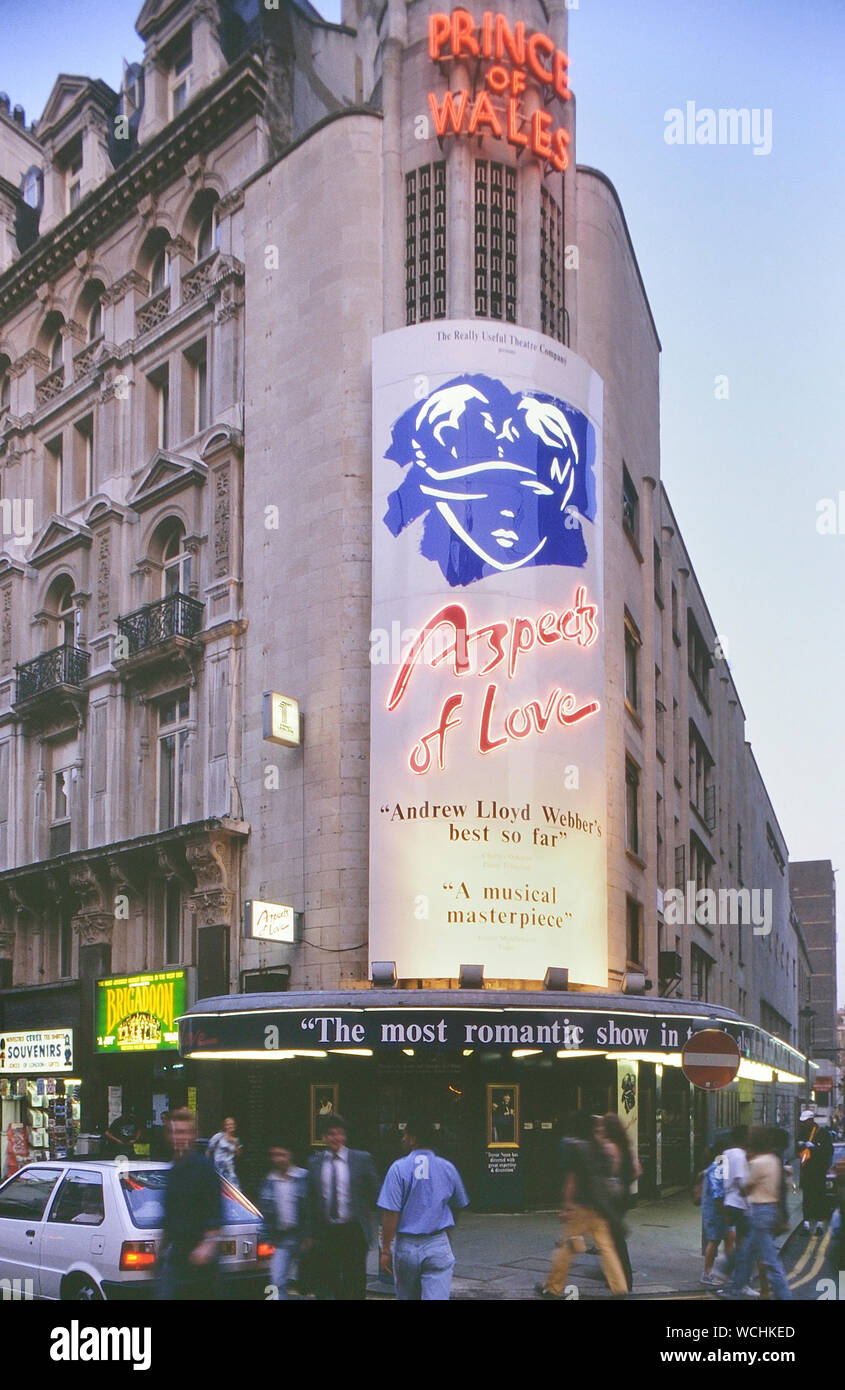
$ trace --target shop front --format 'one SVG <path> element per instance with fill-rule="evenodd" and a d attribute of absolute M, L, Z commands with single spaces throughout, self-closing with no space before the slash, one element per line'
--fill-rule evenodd
<path fill-rule="evenodd" d="M 73 1153 L 79 1135 L 81 1084 L 74 1062 L 74 1028 L 67 1027 L 3 1032 L 0 1036 L 0 1174 L 5 1178 L 33 1159 L 61 1159 Z"/>
<path fill-rule="evenodd" d="M 200 1131 L 217 1129 L 224 1115 L 233 1114 L 244 1149 L 241 1178 L 249 1188 L 257 1182 L 270 1141 L 281 1136 L 302 1160 L 320 1147 L 322 1118 L 335 1110 L 348 1122 L 351 1144 L 369 1149 L 383 1170 L 400 1149 L 402 1127 L 411 1113 L 424 1113 L 438 1127 L 440 1151 L 459 1166 L 477 1210 L 520 1210 L 557 1204 L 558 1144 L 570 1112 L 619 1113 L 644 1167 L 640 1190 L 649 1196 L 689 1183 L 697 1154 L 715 1129 L 714 1097 L 691 1087 L 680 1069 L 683 1044 L 698 1029 L 717 1026 L 738 1040 L 745 1070 L 796 1092 L 804 1081 L 799 1054 L 725 1010 L 677 1001 L 525 992 L 372 990 L 333 994 L 247 995 L 201 1001 L 179 1020 L 180 1053 L 196 1078 Z"/>

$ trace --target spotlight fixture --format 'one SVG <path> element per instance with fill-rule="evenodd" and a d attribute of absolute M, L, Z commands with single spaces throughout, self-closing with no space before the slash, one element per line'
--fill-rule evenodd
<path fill-rule="evenodd" d="M 483 989 L 483 984 L 484 966 L 481 964 L 461 964 L 459 972 L 459 987 L 465 989 Z"/>
<path fill-rule="evenodd" d="M 388 988 L 392 989 L 397 987 L 397 978 L 395 961 L 373 961 L 371 965 L 371 977 L 373 988 Z"/>
<path fill-rule="evenodd" d="M 568 990 L 568 968 L 556 967 L 549 967 L 546 971 L 543 984 L 544 990 L 549 991 L 563 992 Z"/>

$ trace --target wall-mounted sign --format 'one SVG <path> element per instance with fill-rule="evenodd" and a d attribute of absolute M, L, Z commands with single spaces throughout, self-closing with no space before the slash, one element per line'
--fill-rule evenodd
<path fill-rule="evenodd" d="M 386 334 L 374 342 L 373 612 L 371 639 L 370 879 L 370 958 L 395 961 L 398 978 L 458 978 L 462 962 L 483 962 L 487 979 L 542 980 L 549 966 L 568 965 L 570 981 L 606 987 L 607 965 L 601 478 L 602 383 L 587 364 L 556 341 L 529 330 L 472 320 L 432 322 Z"/>
<path fill-rule="evenodd" d="M 96 981 L 95 1013 L 96 1051 L 100 1053 L 117 1053 L 174 1050 L 178 1049 L 178 1030 L 175 1020 L 187 1008 L 187 972 L 184 968 L 125 977 L 112 977 Z"/>
<path fill-rule="evenodd" d="M 244 913 L 244 933 L 247 938 L 280 943 L 293 943 L 295 939 L 296 914 L 294 908 L 286 905 L 249 899 L 245 904 Z"/>
<path fill-rule="evenodd" d="M 301 721 L 298 700 L 273 692 L 265 692 L 263 698 L 263 740 L 291 747 L 298 747 L 301 742 Z"/>
<path fill-rule="evenodd" d="M 429 16 L 429 55 L 439 65 L 455 59 L 475 72 L 479 61 L 486 62 L 482 84 L 471 90 L 429 92 L 428 101 L 438 138 L 447 134 L 490 135 L 507 141 L 520 152 L 525 148 L 562 172 L 569 166 L 569 131 L 556 124 L 547 103 L 556 98 L 566 103 L 572 95 L 568 85 L 569 58 L 547 35 L 537 32 L 527 35 L 524 21 L 517 21 L 512 28 L 506 16 L 485 11 L 479 25 L 465 9 L 454 9 L 450 15 L 439 13 Z M 534 111 L 523 110 L 523 98 L 530 83 L 542 95 L 542 104 Z"/>
<path fill-rule="evenodd" d="M 73 1071 L 73 1029 L 34 1030 L 26 1032 L 0 1032 L 0 1074 L 38 1074 L 69 1073 Z"/>

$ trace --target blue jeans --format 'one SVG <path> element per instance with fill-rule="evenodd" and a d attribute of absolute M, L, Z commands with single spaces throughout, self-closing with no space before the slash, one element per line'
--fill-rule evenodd
<path fill-rule="evenodd" d="M 288 1299 L 287 1284 L 290 1267 L 299 1246 L 298 1239 L 279 1237 L 274 1253 L 271 1258 L 270 1267 L 270 1281 L 277 1289 L 277 1297 L 280 1302 Z"/>
<path fill-rule="evenodd" d="M 433 1235 L 420 1235 L 398 1234 L 394 1241 L 393 1261 L 396 1297 L 400 1301 L 449 1301 L 455 1261 L 450 1242 L 444 1231 Z"/>
<path fill-rule="evenodd" d="M 752 1204 L 749 1213 L 749 1232 L 739 1249 L 731 1282 L 726 1288 L 727 1295 L 734 1298 L 747 1285 L 754 1266 L 759 1263 L 766 1271 L 773 1299 L 787 1301 L 793 1298 L 775 1245 L 773 1234 L 779 1222 L 780 1214 L 778 1204 Z"/>

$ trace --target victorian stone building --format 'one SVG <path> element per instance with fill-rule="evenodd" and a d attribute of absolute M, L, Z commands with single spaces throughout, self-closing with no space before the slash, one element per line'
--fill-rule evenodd
<path fill-rule="evenodd" d="M 695 1107 L 677 1065 L 642 1060 L 641 1142 L 654 1187 L 688 1170 L 691 1135 L 744 1116 L 791 1122 L 801 1077 L 798 979 L 807 954 L 789 902 L 788 850 L 745 737 L 742 706 L 659 475 L 659 342 L 619 199 L 604 174 L 576 165 L 573 104 L 559 90 L 526 95 L 533 138 L 496 139 L 494 128 L 438 135 L 427 94 L 475 89 L 481 52 L 435 62 L 429 51 L 430 3 L 344 1 L 342 24 L 327 24 L 306 0 L 147 0 L 137 22 L 145 59 L 125 70 L 120 90 L 84 76 L 60 75 L 37 124 L 0 96 L 0 1026 L 6 1034 L 71 1029 L 86 1127 L 106 1121 L 110 1086 L 144 1110 L 197 1088 L 203 1128 L 233 1105 L 255 1144 L 284 1104 L 295 1130 L 307 1135 L 311 1064 L 286 1053 L 287 1071 L 250 1064 L 244 1048 L 219 1065 L 184 1054 L 103 1050 L 94 1002 L 98 979 L 187 971 L 188 997 L 242 1010 L 285 994 L 296 1007 L 349 1007 L 370 988 L 367 867 L 370 703 L 371 341 L 379 333 L 430 319 L 479 319 L 539 332 L 586 360 L 604 381 L 604 565 L 608 822 L 607 999 L 627 1011 L 686 1013 L 749 1029 L 748 1072 L 714 1109 Z M 463 1118 L 449 1112 L 461 1145 L 479 1142 L 477 1083 L 443 1067 L 429 1077 L 363 1072 L 362 1059 L 335 1058 L 318 1078 L 337 1086 L 369 1139 L 392 1126 L 411 1085 L 468 1096 Z M 567 1064 L 565 1086 L 526 1060 L 526 1124 L 537 1139 L 568 1103 L 616 1104 L 616 1065 L 601 1057 Z M 666 893 L 689 885 L 770 893 L 768 922 L 702 923 L 665 912 Z M 536 60 L 568 43 L 565 0 L 503 4 L 505 54 L 520 55 L 520 29 L 551 37 L 530 49 Z M 248 898 L 292 905 L 302 916 L 294 945 L 244 940 L 241 918 Z M 305 717 L 302 746 L 282 749 L 264 740 L 262 695 L 271 689 L 299 699 Z M 569 139 L 565 172 L 545 152 L 545 106 Z M 400 981 L 421 1006 L 457 986 L 457 980 Z M 489 996 L 531 995 L 543 982 L 498 980 Z M 567 1008 L 587 986 L 571 978 Z"/>

